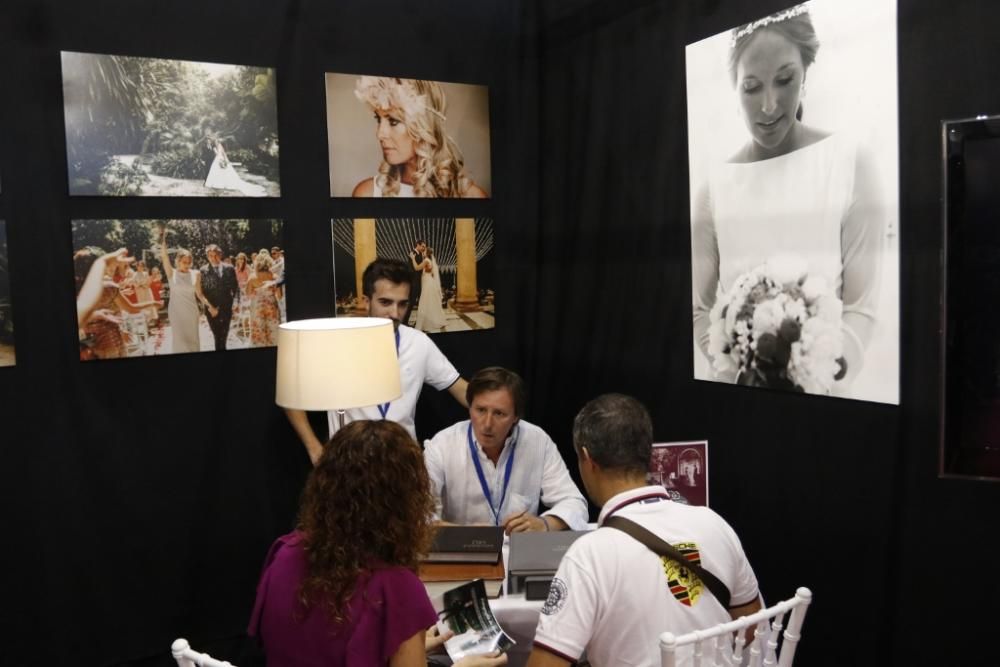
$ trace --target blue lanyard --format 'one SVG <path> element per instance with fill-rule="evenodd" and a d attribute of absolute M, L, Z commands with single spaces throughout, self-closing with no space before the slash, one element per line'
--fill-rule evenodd
<path fill-rule="evenodd" d="M 380 404 L 377 406 L 383 420 L 385 419 L 392 401 L 390 401 L 383 404 Z M 396 348 L 397 360 L 399 356 L 400 338 L 399 330 L 397 327 L 394 333 L 395 333 L 395 344 Z"/>
<path fill-rule="evenodd" d="M 503 506 L 507 491 L 511 474 L 515 451 L 516 441 L 516 436 L 510 445 L 511 449 L 505 468 L 503 488 L 499 504 L 494 508 L 491 494 L 481 465 L 476 447 L 474 443 L 472 425 L 470 421 L 467 434 L 467 438 L 471 457 L 477 473 L 483 494 L 489 505 L 491 512 L 494 517 L 496 526 L 500 526 L 500 518 L 499 513 Z"/>

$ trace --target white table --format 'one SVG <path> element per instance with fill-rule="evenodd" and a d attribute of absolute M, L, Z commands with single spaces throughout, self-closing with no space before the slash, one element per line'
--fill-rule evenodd
<path fill-rule="evenodd" d="M 536 627 L 545 600 L 527 600 L 523 593 L 507 594 L 507 582 L 505 578 L 500 598 L 490 599 L 490 605 L 494 615 L 502 628 L 518 643 L 508 651 L 508 667 L 520 667 L 525 665 L 531 652 Z M 509 536 L 505 536 L 502 551 L 505 573 L 508 569 L 509 557 Z M 433 601 L 437 604 L 441 601 L 431 595 Z M 589 523 L 588 528 L 593 529 L 597 525 Z"/>

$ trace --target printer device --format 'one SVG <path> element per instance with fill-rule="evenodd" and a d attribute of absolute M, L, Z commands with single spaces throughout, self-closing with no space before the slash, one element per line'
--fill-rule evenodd
<path fill-rule="evenodd" d="M 552 531 L 550 532 L 515 532 L 510 535 L 510 551 L 508 565 L 508 594 L 523 593 L 528 600 L 543 600 L 547 598 L 551 582 L 565 553 L 573 542 L 588 531 Z"/>

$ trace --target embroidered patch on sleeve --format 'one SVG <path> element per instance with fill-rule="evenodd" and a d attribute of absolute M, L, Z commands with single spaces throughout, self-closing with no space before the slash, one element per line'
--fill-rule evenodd
<path fill-rule="evenodd" d="M 686 566 L 666 557 L 661 557 L 661 561 L 670 591 L 679 602 L 687 606 L 694 606 L 704 590 L 704 585 L 698 576 Z M 682 543 L 673 545 L 689 562 L 700 565 L 700 555 L 696 543 Z"/>
<path fill-rule="evenodd" d="M 568 596 L 568 590 L 565 582 L 558 578 L 553 578 L 548 596 L 540 613 L 547 615 L 553 615 L 562 609 Z"/>

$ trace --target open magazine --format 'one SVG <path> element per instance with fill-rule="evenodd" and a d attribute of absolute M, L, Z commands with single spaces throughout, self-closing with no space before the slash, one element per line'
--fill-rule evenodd
<path fill-rule="evenodd" d="M 516 643 L 499 625 L 491 609 L 483 580 L 478 579 L 443 593 L 443 608 L 439 613 L 438 630 L 443 633 L 450 631 L 455 634 L 444 645 L 450 658 L 455 662 L 467 656 L 487 654 L 497 651 L 504 652 Z"/>

